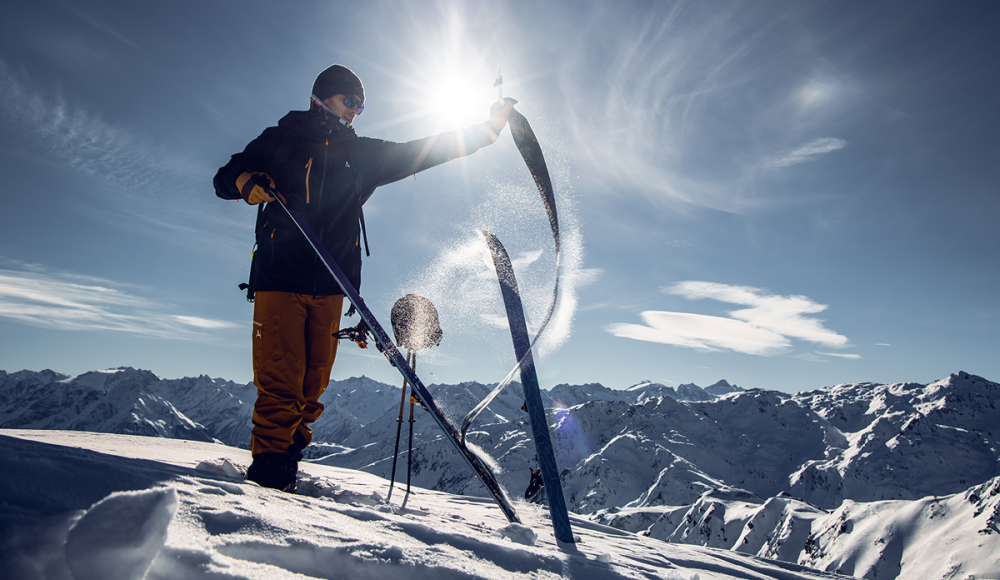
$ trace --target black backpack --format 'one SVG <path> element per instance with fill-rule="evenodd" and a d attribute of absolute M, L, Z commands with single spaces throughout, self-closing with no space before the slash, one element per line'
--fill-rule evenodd
<path fill-rule="evenodd" d="M 228 163 L 219 169 L 213 180 L 213 183 L 217 196 L 223 199 L 232 200 L 241 198 L 232 181 L 232 177 L 236 170 L 241 169 L 239 159 L 241 152 L 233 155 Z M 297 141 L 294 131 L 282 128 L 282 133 L 271 164 L 272 172 L 289 160 L 297 145 Z M 262 217 L 266 203 L 258 204 L 257 220 L 255 227 L 255 242 L 253 248 L 248 282 L 239 284 L 239 288 L 246 291 L 247 301 L 253 303 L 255 291 L 254 291 L 256 268 L 256 238 L 260 233 L 263 221 Z"/>

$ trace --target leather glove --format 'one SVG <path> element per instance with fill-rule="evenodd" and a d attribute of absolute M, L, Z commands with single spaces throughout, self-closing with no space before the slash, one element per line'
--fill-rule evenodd
<path fill-rule="evenodd" d="M 275 199 L 267 192 L 275 190 L 275 183 L 266 173 L 246 171 L 236 179 L 236 185 L 240 192 L 242 198 L 250 205 L 255 205 L 264 202 L 271 202 Z"/>
<path fill-rule="evenodd" d="M 507 123 L 510 112 L 518 101 L 511 98 L 504 98 L 505 104 L 501 106 L 499 102 L 494 103 L 491 108 L 489 122 L 490 120 L 491 132 L 494 143 L 498 139 L 500 134 Z"/>

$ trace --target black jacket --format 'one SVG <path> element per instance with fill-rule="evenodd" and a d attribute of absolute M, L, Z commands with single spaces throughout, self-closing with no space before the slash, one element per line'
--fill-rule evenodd
<path fill-rule="evenodd" d="M 217 173 L 214 183 L 217 195 L 224 199 L 240 199 L 235 179 L 246 170 L 265 172 L 275 181 L 277 191 L 284 195 L 290 208 L 301 212 L 356 289 L 360 288 L 362 206 L 377 188 L 455 158 L 467 155 L 492 142 L 489 123 L 405 143 L 398 143 L 357 136 L 353 128 L 337 123 L 332 131 L 326 130 L 314 112 L 292 111 L 280 120 L 277 127 L 269 127 Z M 343 293 L 290 218 L 278 204 L 267 204 L 259 213 L 256 228 L 256 247 L 249 283 L 254 291 L 282 291 L 314 295 L 338 295 Z"/>

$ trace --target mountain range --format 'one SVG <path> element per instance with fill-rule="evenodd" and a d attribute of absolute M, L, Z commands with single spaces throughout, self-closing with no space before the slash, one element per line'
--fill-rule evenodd
<path fill-rule="evenodd" d="M 670 387 L 646 381 L 624 390 L 611 390 L 599 384 L 560 385 L 543 392 L 568 509 L 604 524 L 658 539 L 739 551 L 857 577 L 905 579 L 967 577 L 974 562 L 980 575 L 1000 571 L 1000 508 L 1000 385 L 962 371 L 932 383 L 850 383 L 794 394 L 757 389 L 745 390 L 722 381 L 704 389 L 692 384 Z M 0 428 L 78 430 L 210 441 L 247 447 L 255 387 L 204 376 L 163 381 L 148 371 L 120 368 L 72 377 L 49 371 L 0 372 Z M 400 388 L 362 377 L 330 382 L 307 458 L 313 462 L 390 477 L 401 395 Z M 528 467 L 537 467 L 519 384 L 511 384 L 472 425 L 466 440 L 492 459 L 499 480 L 514 496 L 528 484 Z M 412 485 L 452 493 L 482 496 L 486 493 L 432 421 L 418 409 L 413 427 Z M 471 382 L 428 386 L 439 405 L 456 423 L 495 386 Z M 406 479 L 408 408 L 405 413 L 397 479 Z"/>

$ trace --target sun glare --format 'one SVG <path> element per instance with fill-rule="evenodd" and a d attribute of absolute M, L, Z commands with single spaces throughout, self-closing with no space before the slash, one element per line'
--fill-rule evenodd
<path fill-rule="evenodd" d="M 432 90 L 428 92 L 428 112 L 445 129 L 453 129 L 463 127 L 486 120 L 489 115 L 489 109 L 495 99 L 496 91 L 489 82 L 480 87 L 473 83 L 473 79 L 461 78 L 457 76 L 451 76 L 444 79 Z"/>

